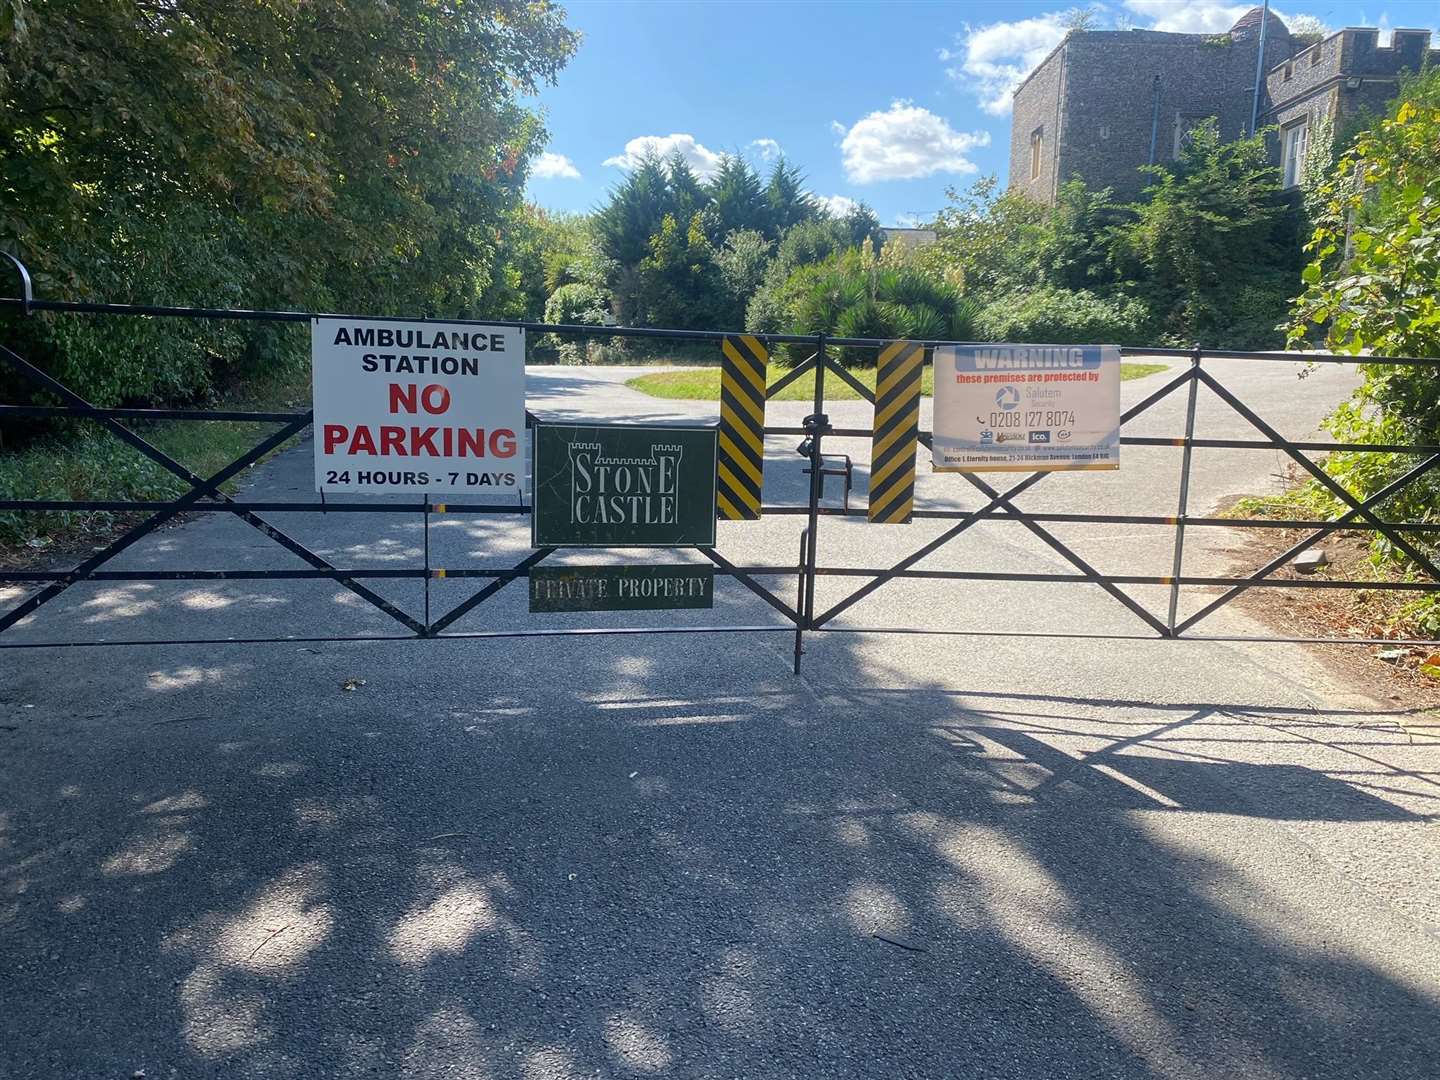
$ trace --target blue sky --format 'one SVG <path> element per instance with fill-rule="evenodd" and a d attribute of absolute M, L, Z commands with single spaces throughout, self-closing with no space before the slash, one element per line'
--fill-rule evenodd
<path fill-rule="evenodd" d="M 539 94 L 551 140 L 529 183 L 529 195 L 539 205 L 564 211 L 594 208 L 648 139 L 683 151 L 702 174 L 725 152 L 745 154 L 761 168 L 779 150 L 806 172 L 810 189 L 842 209 L 845 200 L 865 201 L 890 225 L 929 217 L 944 204 L 946 186 L 965 186 L 981 175 L 1008 171 L 1009 88 L 1064 35 L 1064 15 L 1073 5 L 1021 0 L 950 2 L 778 0 L 572 0 L 564 6 L 585 40 L 557 84 Z M 1107 0 L 1095 5 L 1099 27 L 1130 26 L 1193 32 L 1224 32 L 1250 5 L 1209 0 Z M 1312 16 L 1330 29 L 1351 26 L 1431 28 L 1440 46 L 1440 0 L 1289 0 L 1273 5 L 1281 17 Z"/>

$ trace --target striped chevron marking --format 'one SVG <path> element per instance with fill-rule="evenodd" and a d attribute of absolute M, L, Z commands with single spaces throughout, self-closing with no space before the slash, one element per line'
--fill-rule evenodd
<path fill-rule="evenodd" d="M 881 349 L 877 365 L 877 382 L 873 427 L 868 519 L 872 522 L 902 524 L 911 522 L 913 512 L 920 397 L 924 350 L 920 344 L 909 341 L 895 341 Z"/>
<path fill-rule="evenodd" d="M 718 441 L 716 506 L 719 518 L 731 520 L 757 520 L 760 516 L 764 461 L 763 457 L 768 351 L 758 339 L 749 335 L 732 335 L 722 339 L 721 396 Z"/>

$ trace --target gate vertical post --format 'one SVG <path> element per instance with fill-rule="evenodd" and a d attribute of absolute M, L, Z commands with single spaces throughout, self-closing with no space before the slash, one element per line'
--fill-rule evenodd
<path fill-rule="evenodd" d="M 424 551 L 424 612 L 425 636 L 430 636 L 431 614 L 430 603 L 431 581 L 430 545 L 429 531 L 431 508 L 431 502 L 428 492 L 425 497 L 423 509 L 424 518 L 423 523 Z"/>
<path fill-rule="evenodd" d="M 1182 568 L 1185 526 L 1188 510 L 1188 491 L 1191 471 L 1194 431 L 1200 368 L 1202 357 L 1201 347 L 1197 342 L 1191 353 L 1191 370 L 1188 392 L 1185 429 L 1177 516 L 1175 520 L 1175 535 L 1167 625 L 1168 636 L 1175 637 Z"/>
<path fill-rule="evenodd" d="M 801 569 L 801 592 L 804 598 L 803 608 L 798 611 L 794 644 L 793 670 L 798 676 L 803 652 L 803 632 L 813 623 L 817 550 L 818 512 L 823 480 L 822 439 L 829 426 L 824 410 L 824 385 L 827 362 L 825 334 L 818 334 L 816 340 L 815 377 L 812 414 L 805 418 L 804 424 L 809 451 L 810 475 L 807 538 Z"/>

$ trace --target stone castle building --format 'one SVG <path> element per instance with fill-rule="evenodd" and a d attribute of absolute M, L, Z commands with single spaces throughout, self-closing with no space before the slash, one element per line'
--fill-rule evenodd
<path fill-rule="evenodd" d="M 1402 71 L 1418 72 L 1427 61 L 1440 64 L 1440 50 L 1430 48 L 1430 31 L 1394 29 L 1391 44 L 1381 48 L 1377 29 L 1347 28 L 1316 42 L 1294 39 L 1281 19 L 1271 12 L 1262 30 L 1262 8 L 1253 8 L 1223 35 L 1169 33 L 1145 30 L 1071 32 L 1014 92 L 1009 187 L 1044 203 L 1054 203 L 1059 186 L 1078 175 L 1091 187 L 1111 186 L 1121 198 L 1136 195 L 1150 180 L 1139 167 L 1176 159 L 1190 130 L 1213 116 L 1225 141 L 1246 135 L 1257 112 L 1256 128 L 1277 127 L 1272 149 L 1287 186 L 1298 184 L 1311 136 L 1328 120 L 1338 132 L 1349 118 L 1364 110 L 1379 113 L 1395 94 Z"/>

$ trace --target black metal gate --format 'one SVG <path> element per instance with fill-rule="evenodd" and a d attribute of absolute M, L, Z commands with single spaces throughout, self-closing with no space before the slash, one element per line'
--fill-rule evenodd
<path fill-rule="evenodd" d="M 1440 591 L 1440 569 L 1407 536 L 1440 532 L 1438 521 L 1386 521 L 1378 513 L 1384 502 L 1440 463 L 1440 446 L 1289 441 L 1204 368 L 1206 358 L 1268 362 L 1297 360 L 1294 354 L 1158 349 L 1123 351 L 1185 359 L 1186 369 L 1124 412 L 1121 423 L 1130 422 L 1175 392 L 1187 393 L 1185 430 L 1172 437 L 1121 435 L 1121 444 L 1181 449 L 1175 515 L 1027 512 L 1014 501 L 1052 474 L 1037 472 L 1001 490 L 974 473 L 959 474 L 986 500 L 977 510 L 914 509 L 913 518 L 953 522 L 942 533 L 889 566 L 865 568 L 818 565 L 818 530 L 822 517 L 865 517 L 867 510 L 824 504 L 825 475 L 841 474 L 848 494 L 851 467 L 826 458 L 825 439 L 871 437 L 872 429 L 831 426 L 825 411 L 827 379 L 837 379 L 872 404 L 876 394 L 836 359 L 833 350 L 880 350 L 893 342 L 814 335 L 758 335 L 764 343 L 804 347 L 809 356 L 766 387 L 767 400 L 813 371 L 812 413 L 798 426 L 765 425 L 764 434 L 802 437 L 809 497 L 802 503 L 760 505 L 762 515 L 802 517 L 797 562 L 786 565 L 738 565 L 711 546 L 698 549 L 720 575 L 732 579 L 780 615 L 780 622 L 745 625 L 669 625 L 455 631 L 454 624 L 557 551 L 539 546 L 510 568 L 433 567 L 429 559 L 430 520 L 439 512 L 454 515 L 527 515 L 529 506 L 504 503 L 380 503 L 353 501 L 235 500 L 221 486 L 308 428 L 313 413 L 98 408 L 1 343 L 0 361 L 60 405 L 0 403 L 0 416 L 89 418 L 188 485 L 188 491 L 170 501 L 0 499 L 0 512 L 103 511 L 146 514 L 142 521 L 68 570 L 0 570 L 3 580 L 40 587 L 0 616 L 0 648 L 47 648 L 98 645 L 156 645 L 638 634 L 783 632 L 793 634 L 794 670 L 799 671 L 806 633 L 838 631 L 834 619 L 895 579 L 1089 584 L 1104 590 L 1138 620 L 1146 637 L 1193 640 L 1433 645 L 1437 642 L 1351 637 L 1221 637 L 1193 633 L 1197 624 L 1250 588 L 1398 589 L 1416 592 Z M 84 581 L 189 581 L 247 579 L 332 580 L 391 618 L 400 632 L 385 634 L 80 641 L 5 640 L 4 634 L 74 584 Z M 1346 507 L 1330 520 L 1194 516 L 1188 510 L 1192 455 L 1195 448 L 1279 450 Z M 111 559 L 177 516 L 193 513 L 230 513 L 306 563 L 303 569 L 198 568 L 182 570 L 106 570 Z M 272 523 L 269 515 L 316 512 L 418 514 L 424 517 L 425 565 L 403 568 L 339 568 Z M 1299 580 L 1272 576 L 1295 557 L 1340 529 L 1374 531 L 1407 555 L 1429 581 Z M 918 564 L 960 535 L 987 521 L 1018 524 L 1073 566 L 1071 573 L 919 569 Z M 211 476 L 200 477 L 129 428 L 124 421 L 249 421 L 278 424 L 275 431 Z M 1061 523 L 1121 524 L 1173 530 L 1173 572 L 1165 575 L 1103 574 L 1046 527 Z M 1246 577 L 1184 575 L 1183 562 L 1187 529 L 1216 528 L 1312 530 L 1309 535 Z M 321 313 L 171 307 L 37 300 L 24 266 L 7 255 L 20 275 L 21 296 L 0 299 L 0 307 L 25 315 L 46 311 L 76 317 L 135 317 L 307 322 Z M 1338 451 L 1413 455 L 1419 460 L 1407 472 L 1362 501 L 1343 488 L 1306 454 Z M 1197 395 L 1202 384 L 1246 420 L 1260 437 L 1252 439 L 1205 438 L 1195 435 Z M 535 333 L 721 342 L 733 333 L 495 322 L 483 325 L 518 326 Z M 406 612 L 364 584 L 372 579 L 416 579 L 426 582 L 423 618 Z M 430 581 L 440 576 L 483 582 L 465 600 L 438 614 L 430 610 Z M 855 578 L 863 583 L 823 611 L 816 612 L 815 584 L 822 577 Z M 1189 586 L 1223 590 L 1192 614 L 1179 618 L 1180 591 Z M 1124 586 L 1163 586 L 1169 590 L 1164 613 L 1149 611 Z M 846 626 L 849 633 L 944 633 L 948 631 L 901 626 Z M 1436 358 L 1363 358 L 1366 363 L 1440 366 Z M 1354 364 L 1356 357 L 1309 352 L 1300 358 L 1318 364 Z M 764 581 L 794 577 L 794 604 Z M 929 433 L 918 432 L 918 442 L 929 446 Z M 925 349 L 950 343 L 921 342 Z"/>

